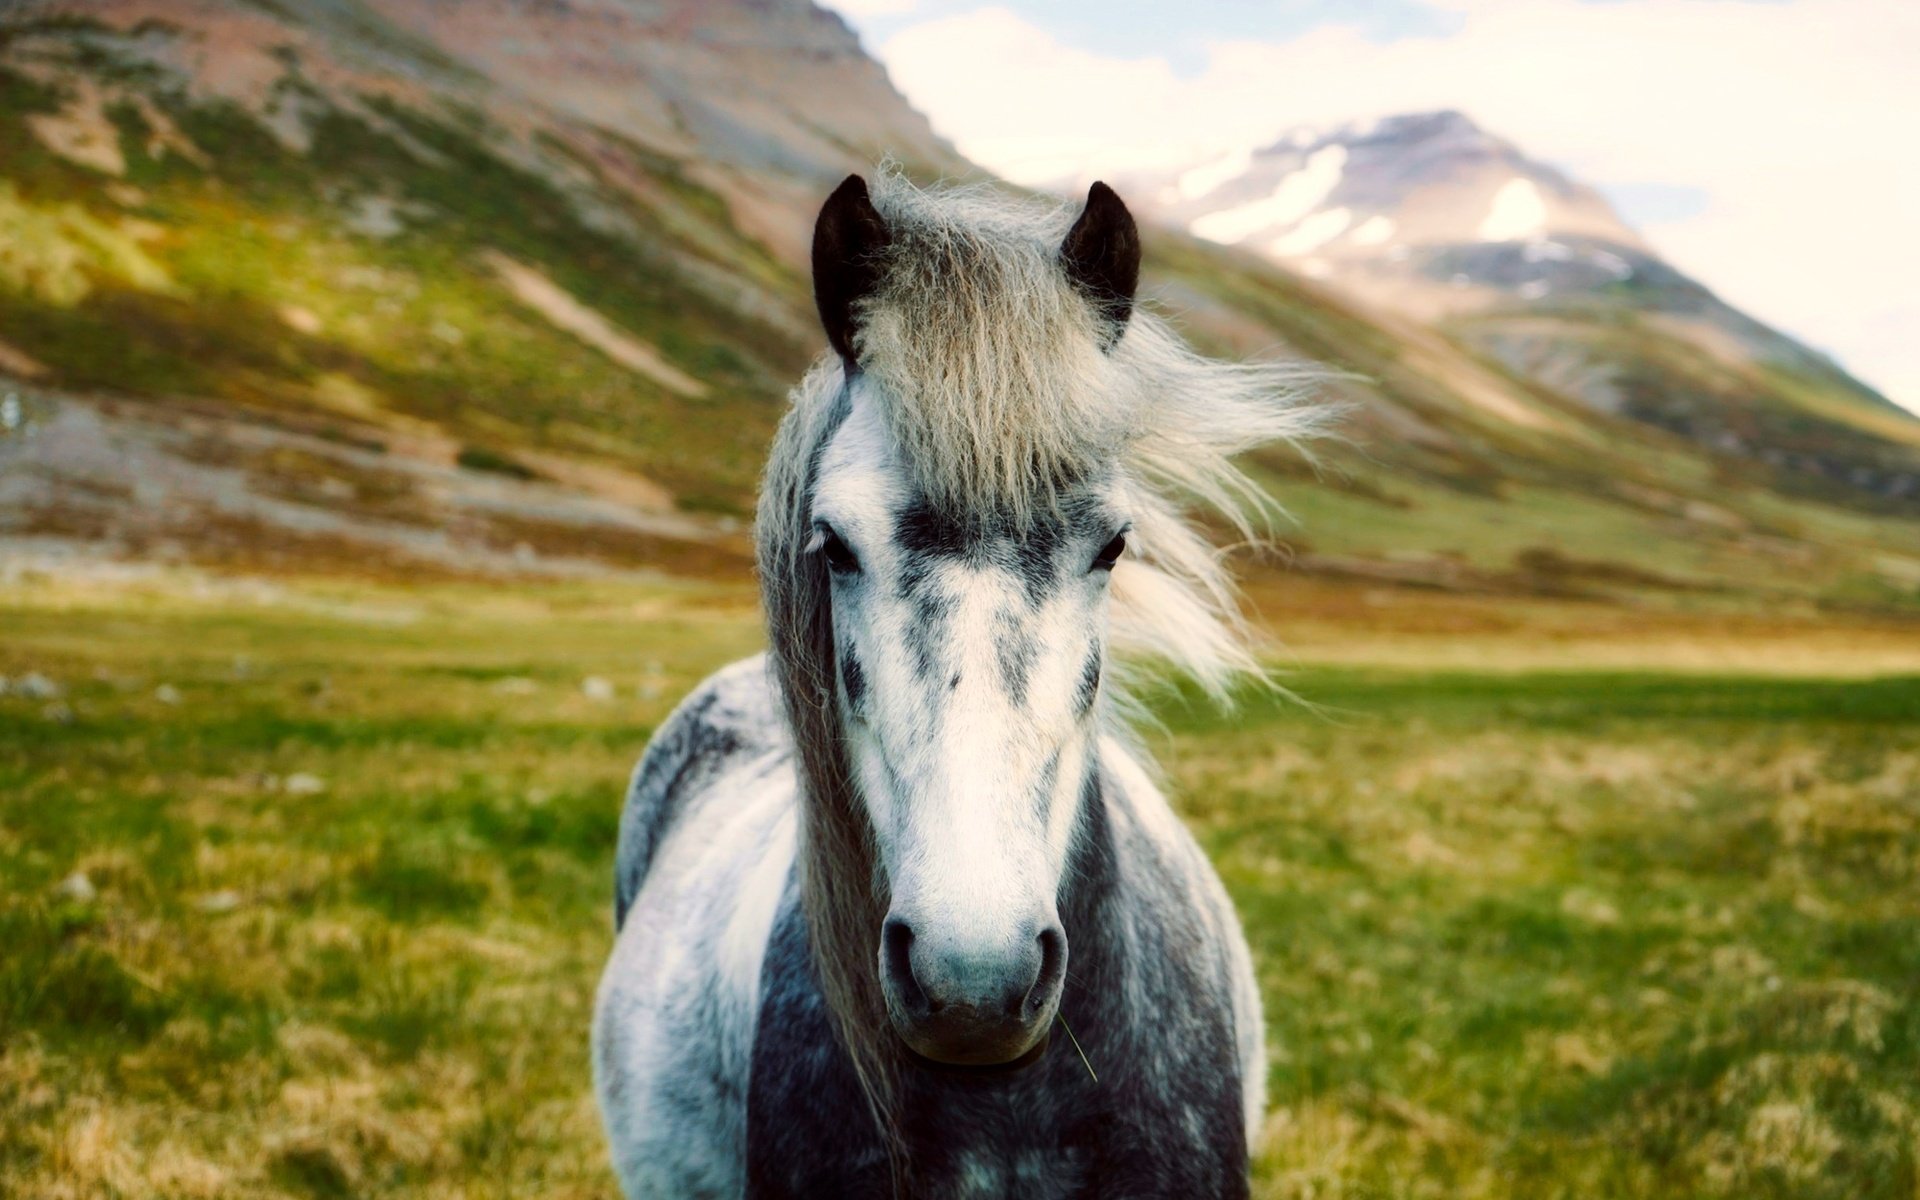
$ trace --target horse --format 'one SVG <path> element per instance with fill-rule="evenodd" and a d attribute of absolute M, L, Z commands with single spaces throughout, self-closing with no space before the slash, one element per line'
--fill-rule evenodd
<path fill-rule="evenodd" d="M 841 183 L 818 213 L 812 253 L 814 295 L 829 347 L 793 391 L 769 454 L 755 525 L 769 650 L 710 676 L 661 724 L 633 775 L 618 829 L 614 939 L 592 1024 L 595 1087 L 617 1177 L 628 1197 L 1245 1197 L 1266 1086 L 1261 1005 L 1248 944 L 1220 879 L 1166 800 L 1136 739 L 1128 679 L 1172 665 L 1221 697 L 1261 667 L 1210 528 L 1250 536 L 1266 500 L 1233 459 L 1264 442 L 1299 443 L 1320 419 L 1296 367 L 1209 361 L 1136 300 L 1142 240 L 1125 203 L 1100 182 L 1070 209 L 975 186 L 919 187 L 889 169 Z"/>

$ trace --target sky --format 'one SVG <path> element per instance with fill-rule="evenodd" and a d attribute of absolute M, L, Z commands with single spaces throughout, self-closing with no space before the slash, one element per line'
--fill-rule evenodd
<path fill-rule="evenodd" d="M 1043 184 L 1088 172 L 1187 164 L 1229 150 L 1264 144 L 1285 129 L 1414 111 L 1456 107 L 1526 152 L 1600 188 L 1665 257 L 1740 308 L 1807 341 L 1898 402 L 1920 413 L 1920 0 L 1146 0 L 823 0 L 846 16 L 907 98 L 969 158 L 1017 182 Z"/>

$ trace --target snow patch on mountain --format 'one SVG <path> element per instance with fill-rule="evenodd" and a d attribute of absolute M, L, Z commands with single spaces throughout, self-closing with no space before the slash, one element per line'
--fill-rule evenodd
<path fill-rule="evenodd" d="M 1353 231 L 1350 239 L 1355 245 L 1366 246 L 1378 245 L 1390 241 L 1396 229 L 1396 223 L 1392 218 L 1382 215 L 1376 215 L 1366 221 Z"/>
<path fill-rule="evenodd" d="M 1254 151 L 1250 147 L 1233 151 L 1181 173 L 1175 183 L 1175 191 L 1181 199 L 1190 200 L 1201 198 L 1245 172 L 1251 164 Z"/>
<path fill-rule="evenodd" d="M 1538 187 L 1532 180 L 1515 176 L 1506 182 L 1495 195 L 1490 208 L 1477 230 L 1481 241 L 1498 242 L 1526 240 L 1546 227 L 1548 209 Z"/>
<path fill-rule="evenodd" d="M 1189 227 L 1196 236 L 1226 244 L 1235 244 L 1263 230 L 1293 225 L 1314 211 L 1338 187 L 1347 159 L 1347 147 L 1335 143 L 1311 154 L 1302 168 L 1285 176 L 1268 196 L 1248 203 L 1204 215 L 1194 220 Z"/>
<path fill-rule="evenodd" d="M 1341 234 L 1351 222 L 1351 211 L 1344 206 L 1315 213 L 1301 221 L 1287 233 L 1269 243 L 1268 250 L 1274 255 L 1291 258 L 1309 254 Z"/>
<path fill-rule="evenodd" d="M 1616 280 L 1624 280 L 1630 278 L 1634 273 L 1633 267 L 1626 259 L 1617 254 L 1602 250 L 1594 250 L 1590 256 L 1591 261 L 1613 275 Z"/>

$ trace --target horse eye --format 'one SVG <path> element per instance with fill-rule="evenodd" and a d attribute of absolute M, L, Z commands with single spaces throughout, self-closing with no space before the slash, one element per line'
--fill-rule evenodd
<path fill-rule="evenodd" d="M 1090 568 L 1094 571 L 1111 571 L 1127 547 L 1125 534 L 1121 533 L 1114 536 L 1097 554 Z"/>
<path fill-rule="evenodd" d="M 825 535 L 819 549 L 829 568 L 834 574 L 849 575 L 860 572 L 860 564 L 858 558 L 839 536 L 829 529 L 824 531 Z"/>

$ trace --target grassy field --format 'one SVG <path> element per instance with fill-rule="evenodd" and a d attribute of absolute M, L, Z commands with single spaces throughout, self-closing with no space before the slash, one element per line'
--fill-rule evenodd
<path fill-rule="evenodd" d="M 1257 700 L 1229 718 L 1169 698 L 1158 743 L 1187 815 L 1218 861 L 1247 921 L 1266 990 L 1273 1062 L 1271 1118 L 1256 1185 L 1262 1197 L 1902 1197 L 1920 1193 L 1920 631 L 1669 625 L 1644 642 L 1624 620 L 1612 636 L 1580 640 L 1553 624 L 1607 626 L 1605 613 L 1534 612 L 1516 628 L 1414 607 L 1419 619 L 1380 634 L 1317 623 L 1289 683 L 1321 710 Z M 758 642 L 748 597 L 695 585 L 392 589 L 154 579 L 14 582 L 0 592 L 0 1113 L 0 1195 L 28 1197 L 614 1196 L 588 1087 L 586 1018 L 609 935 L 609 868 L 620 787 L 650 728 L 694 678 Z"/>

